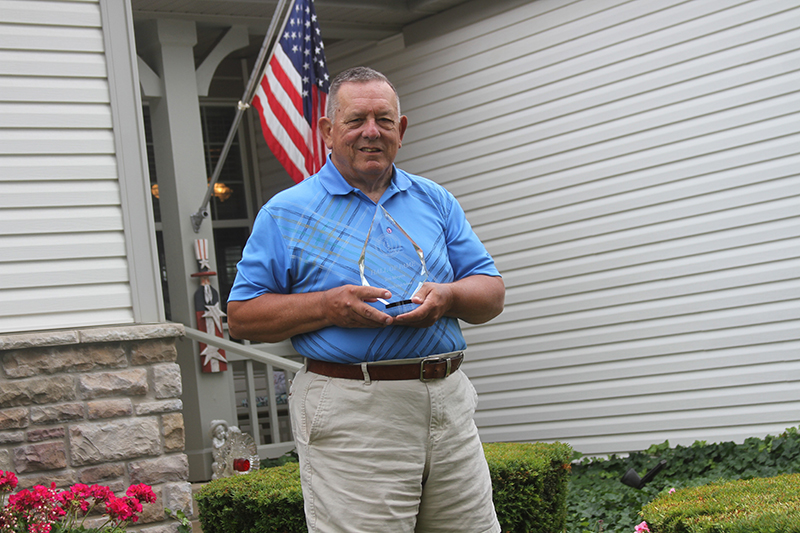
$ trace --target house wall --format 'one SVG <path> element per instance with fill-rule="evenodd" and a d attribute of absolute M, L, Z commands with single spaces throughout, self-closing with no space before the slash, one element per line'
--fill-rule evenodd
<path fill-rule="evenodd" d="M 384 72 L 396 85 L 410 126 L 397 160 L 400 167 L 436 180 L 457 195 L 475 229 L 496 260 L 507 287 L 506 311 L 487 325 L 464 328 L 470 346 L 464 367 L 481 395 L 476 420 L 485 441 L 566 441 L 585 454 L 640 450 L 654 443 L 689 444 L 695 440 L 722 441 L 778 433 L 800 421 L 800 166 L 800 7 L 793 1 L 639 0 L 539 0 L 503 11 L 479 1 L 407 28 L 408 45 L 400 38 L 360 47 L 347 43 L 326 48 L 331 73 L 363 63 Z M 476 21 L 462 28 L 442 33 L 454 16 Z"/>
<path fill-rule="evenodd" d="M 192 499 L 185 448 L 181 375 L 176 360 L 176 338 L 183 335 L 183 326 L 164 323 L 146 159 L 130 5 L 119 0 L 47 1 L 25 2 L 0 0 L 0 278 L 0 469 L 17 473 L 22 488 L 55 482 L 60 489 L 76 483 L 109 485 L 118 494 L 134 483 L 152 484 L 159 499 L 147 507 L 137 529 L 157 533 L 177 530 L 175 524 L 164 522 L 164 506 L 192 515 Z"/>
<path fill-rule="evenodd" d="M 0 278 L 0 333 L 164 320 L 146 165 L 138 83 L 129 2 L 101 0 L 71 1 L 40 1 L 32 2 L 0 1 Z"/>
<path fill-rule="evenodd" d="M 144 483 L 152 486 L 157 496 L 156 503 L 146 505 L 138 529 L 154 533 L 175 531 L 175 522 L 165 523 L 164 507 L 192 514 L 192 497 L 187 458 L 184 452 L 184 423 L 182 413 L 180 369 L 176 363 L 176 338 L 183 335 L 183 327 L 178 325 L 71 329 L 48 333 L 0 335 L 0 470 L 13 471 L 19 476 L 19 489 L 55 482 L 62 489 L 77 483 L 106 485 L 120 495 L 132 484 Z"/>

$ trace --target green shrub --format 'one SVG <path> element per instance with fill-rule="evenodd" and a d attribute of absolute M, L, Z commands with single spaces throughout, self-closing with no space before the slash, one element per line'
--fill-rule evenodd
<path fill-rule="evenodd" d="M 493 443 L 483 445 L 492 480 L 494 503 L 502 531 L 508 533 L 551 533 L 563 530 L 566 524 L 566 499 L 572 448 L 565 444 L 525 443 Z"/>
<path fill-rule="evenodd" d="M 507 533 L 550 533 L 563 530 L 566 520 L 566 494 L 572 449 L 566 444 L 520 443 L 491 443 L 484 446 L 493 486 L 495 506 L 502 529 Z M 249 474 L 215 480 L 204 486 L 196 496 L 203 531 L 218 533 L 302 533 L 306 531 L 298 462 L 291 461 L 279 466 L 259 470 Z"/>
<path fill-rule="evenodd" d="M 642 515 L 652 533 L 800 533 L 800 473 L 775 477 L 735 481 L 679 490 L 672 494 L 662 494 L 643 508 Z"/>
<path fill-rule="evenodd" d="M 307 532 L 304 515 L 298 463 L 288 462 L 282 466 L 259 470 L 253 473 L 214 480 L 201 488 L 196 497 L 200 513 L 199 519 L 204 532 L 225 533 L 261 533 L 265 532 L 286 533 L 303 533 Z"/>
<path fill-rule="evenodd" d="M 569 484 L 567 528 L 568 533 L 585 533 L 603 531 L 633 532 L 635 525 L 641 522 L 640 509 L 659 494 L 673 488 L 693 487 L 721 481 L 767 477 L 800 472 L 800 435 L 796 428 L 789 428 L 782 435 L 747 439 L 741 444 L 726 442 L 715 444 L 698 441 L 688 447 L 680 446 L 671 449 L 668 442 L 651 446 L 647 451 L 631 453 L 629 457 L 581 458 L 573 463 Z M 662 459 L 667 460 L 667 467 L 640 491 L 624 485 L 619 480 L 630 467 L 642 476 Z"/>

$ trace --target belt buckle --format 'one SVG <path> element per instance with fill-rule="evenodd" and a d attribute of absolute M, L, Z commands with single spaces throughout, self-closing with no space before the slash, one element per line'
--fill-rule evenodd
<path fill-rule="evenodd" d="M 451 374 L 452 358 L 448 357 L 449 358 L 436 357 L 438 358 L 431 358 L 423 359 L 420 363 L 420 374 L 419 379 L 423 382 L 428 382 L 432 381 L 436 379 L 442 379 L 447 377 Z M 442 378 L 425 378 L 425 367 L 426 363 L 436 363 L 445 362 L 445 360 L 447 364 L 446 373 Z"/>

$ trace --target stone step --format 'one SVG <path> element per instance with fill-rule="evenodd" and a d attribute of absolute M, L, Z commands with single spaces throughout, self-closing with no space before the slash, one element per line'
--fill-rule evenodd
<path fill-rule="evenodd" d="M 202 533 L 202 529 L 198 518 L 199 514 L 199 508 L 196 500 L 193 500 L 193 507 L 194 515 L 192 521 L 192 533 Z M 206 483 L 192 483 L 192 495 L 196 494 Z"/>

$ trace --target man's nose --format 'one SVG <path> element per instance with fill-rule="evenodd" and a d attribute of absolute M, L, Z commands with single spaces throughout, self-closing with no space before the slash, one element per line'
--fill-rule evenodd
<path fill-rule="evenodd" d="M 364 126 L 362 132 L 362 136 L 370 139 L 374 139 L 380 137 L 380 131 L 374 118 L 370 118 L 365 121 Z"/>

